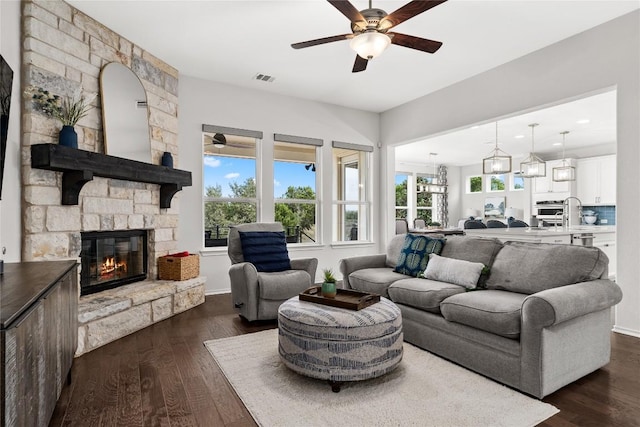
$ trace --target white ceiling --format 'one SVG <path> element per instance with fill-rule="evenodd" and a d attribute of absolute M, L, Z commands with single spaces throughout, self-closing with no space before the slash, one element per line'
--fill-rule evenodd
<path fill-rule="evenodd" d="M 518 169 L 516 162 L 529 155 L 531 149 L 532 133 L 529 124 L 538 123 L 534 130 L 534 141 L 535 153 L 545 160 L 562 158 L 562 136 L 560 132 L 569 131 L 565 138 L 565 156 L 577 158 L 614 153 L 616 149 L 616 91 L 610 91 L 581 99 L 507 118 L 501 118 L 498 122 L 498 138 L 499 148 L 514 157 L 514 170 Z M 496 126 L 494 121 L 489 123 L 478 124 L 427 139 L 396 147 L 395 151 L 397 170 L 411 171 L 411 165 L 430 164 L 434 161 L 438 164 L 457 166 L 481 164 L 484 157 L 488 157 L 495 146 L 496 136 Z M 438 155 L 430 157 L 430 152 Z"/>
<path fill-rule="evenodd" d="M 290 48 L 291 43 L 351 32 L 349 21 L 328 2 L 319 0 L 273 1 L 216 1 L 66 0 L 71 4 L 179 70 L 180 74 L 256 89 L 375 112 L 384 111 L 502 64 L 639 8 L 639 0 L 533 0 L 450 0 L 395 27 L 394 31 L 444 42 L 442 48 L 433 55 L 393 45 L 378 58 L 370 62 L 365 72 L 351 73 L 355 55 L 346 40 L 299 50 Z M 374 1 L 373 6 L 391 13 L 408 1 Z M 253 80 L 257 73 L 275 76 L 273 83 Z M 368 7 L 367 0 L 351 0 L 355 7 L 361 10 Z"/>

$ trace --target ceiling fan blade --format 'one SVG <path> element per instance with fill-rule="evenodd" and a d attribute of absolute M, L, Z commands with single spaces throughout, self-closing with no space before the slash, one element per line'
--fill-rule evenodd
<path fill-rule="evenodd" d="M 361 28 L 365 28 L 367 24 L 365 19 L 362 15 L 349 1 L 343 0 L 329 0 L 327 1 L 337 9 L 353 23 L 359 23 Z"/>
<path fill-rule="evenodd" d="M 354 34 L 342 34 L 344 35 L 339 35 L 328 37 L 317 39 L 306 41 L 292 44 L 291 47 L 295 49 L 299 49 L 318 45 L 333 42 L 344 40 L 348 39 L 353 38 Z"/>
<path fill-rule="evenodd" d="M 414 0 L 416 1 L 411 1 L 385 17 L 381 20 L 378 26 L 378 30 L 387 30 L 421 13 L 447 1 L 448 0 Z"/>
<path fill-rule="evenodd" d="M 391 43 L 394 44 L 430 53 L 434 53 L 442 46 L 442 42 L 426 39 L 399 33 L 387 33 L 391 38 Z"/>
<path fill-rule="evenodd" d="M 356 59 L 352 70 L 353 73 L 360 72 L 366 70 L 367 64 L 368 64 L 368 60 L 363 58 L 358 55 L 356 55 Z"/>

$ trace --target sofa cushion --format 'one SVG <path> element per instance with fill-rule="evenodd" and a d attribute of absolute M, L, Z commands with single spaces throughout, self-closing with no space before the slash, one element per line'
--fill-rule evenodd
<path fill-rule="evenodd" d="M 416 277 L 424 271 L 429 260 L 428 255 L 432 253 L 440 254 L 444 244 L 444 239 L 435 239 L 425 236 L 420 235 L 406 234 L 403 246 L 401 251 L 394 271 L 403 274 Z"/>
<path fill-rule="evenodd" d="M 429 262 L 424 273 L 425 278 L 459 285 L 472 290 L 476 287 L 485 264 L 471 262 L 463 260 L 442 257 L 436 254 L 429 254 Z"/>
<path fill-rule="evenodd" d="M 414 307 L 423 310 L 435 313 L 440 313 L 440 303 L 447 298 L 456 294 L 465 292 L 465 288 L 454 284 L 419 278 L 407 278 L 394 282 L 388 289 L 388 293 L 391 300 L 397 303 Z"/>
<path fill-rule="evenodd" d="M 395 268 L 402 249 L 404 245 L 405 239 L 405 234 L 401 234 L 399 235 L 395 235 L 390 241 L 387 247 L 386 256 L 386 266 L 391 268 Z"/>
<path fill-rule="evenodd" d="M 286 244 L 286 239 L 284 231 L 277 232 L 273 231 L 249 231 L 247 232 L 239 231 L 244 260 L 253 264 L 258 272 L 277 272 L 291 269 L 290 261 Z"/>
<path fill-rule="evenodd" d="M 294 296 L 312 286 L 312 281 L 309 273 L 303 270 L 288 270 L 279 272 L 258 272 L 259 298 L 269 300 L 285 300 Z"/>
<path fill-rule="evenodd" d="M 393 271 L 391 268 L 370 268 L 358 270 L 349 275 L 349 284 L 354 289 L 366 292 L 376 293 L 386 297 L 388 296 L 387 289 L 393 282 L 407 277 L 407 276 Z"/>
<path fill-rule="evenodd" d="M 517 242 L 511 241 L 505 243 L 503 248 L 496 257 L 487 284 L 487 289 L 498 289 L 530 294 L 549 289 L 600 278 L 608 266 L 608 259 L 604 253 L 597 248 L 580 246 L 555 244 Z"/>
<path fill-rule="evenodd" d="M 509 338 L 518 339 L 520 334 L 521 326 L 521 310 L 522 304 L 527 295 L 513 292 L 493 290 L 478 290 L 480 291 L 468 292 L 454 295 L 446 299 L 441 303 L 440 308 L 443 316 L 446 320 L 462 324 Z"/>
<path fill-rule="evenodd" d="M 493 263 L 496 256 L 503 247 L 503 243 L 496 238 L 484 238 L 464 236 L 451 236 L 447 238 L 446 243 L 440 255 L 444 257 L 458 259 L 473 262 L 478 262 L 490 267 Z"/>

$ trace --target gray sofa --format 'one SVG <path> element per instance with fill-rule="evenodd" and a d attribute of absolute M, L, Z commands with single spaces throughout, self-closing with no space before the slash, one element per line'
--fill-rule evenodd
<path fill-rule="evenodd" d="M 502 243 L 498 240 L 459 236 L 448 237 L 440 255 L 445 258 L 481 263 L 490 268 L 480 277 L 481 286 L 474 290 L 446 282 L 408 276 L 393 271 L 405 240 L 405 235 L 398 235 L 391 240 L 386 254 L 345 258 L 340 264 L 344 287 L 378 293 L 391 299 L 400 307 L 403 318 L 404 340 L 525 393 L 541 398 L 607 364 L 610 358 L 611 309 L 623 296 L 618 285 L 607 279 L 608 258 L 600 249 L 580 246 L 514 242 Z"/>

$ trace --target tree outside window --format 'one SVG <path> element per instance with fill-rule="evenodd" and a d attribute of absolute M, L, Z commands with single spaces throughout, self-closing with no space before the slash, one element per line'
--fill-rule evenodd
<path fill-rule="evenodd" d="M 318 234 L 316 220 L 316 214 L 319 204 L 316 192 L 316 175 L 318 171 L 316 164 L 316 146 L 311 145 L 280 142 L 276 141 L 274 147 L 274 177 L 275 221 L 282 223 L 287 235 L 287 242 L 292 243 L 303 243 L 316 242 Z"/>
<path fill-rule="evenodd" d="M 214 135 L 205 132 L 203 136 L 203 173 L 204 247 L 226 246 L 229 229 L 230 225 L 256 222 L 258 217 L 257 206 L 256 181 L 256 139 L 225 134 L 226 142 L 225 147 L 215 147 Z"/>
<path fill-rule="evenodd" d="M 480 174 L 479 176 L 471 176 L 467 178 L 467 193 L 480 193 L 483 191 L 482 186 L 483 178 Z"/>
<path fill-rule="evenodd" d="M 408 192 L 408 174 L 396 174 L 395 179 L 395 218 L 401 219 L 407 219 L 408 209 L 407 190 Z"/>
<path fill-rule="evenodd" d="M 503 173 L 498 175 L 490 175 L 488 185 L 487 191 L 491 192 L 506 191 L 506 177 Z"/>
<path fill-rule="evenodd" d="M 431 192 L 417 191 L 416 196 L 416 218 L 423 219 L 427 225 L 434 221 L 433 206 L 434 195 Z M 422 185 L 434 183 L 434 179 L 432 177 L 418 176 L 416 178 L 416 187 L 419 191 Z"/>

